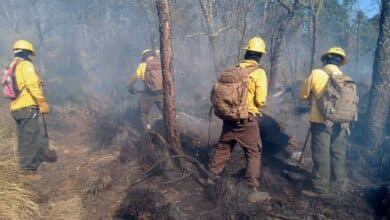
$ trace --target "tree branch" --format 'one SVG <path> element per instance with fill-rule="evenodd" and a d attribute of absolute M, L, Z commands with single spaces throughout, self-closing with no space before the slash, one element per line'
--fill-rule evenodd
<path fill-rule="evenodd" d="M 277 0 L 278 3 L 288 11 L 288 13 L 291 13 L 292 11 L 292 9 L 291 9 L 285 4 L 280 0 Z"/>
<path fill-rule="evenodd" d="M 207 35 L 207 33 L 203 32 L 199 32 L 201 33 L 197 33 L 186 35 L 185 38 L 189 38 L 199 36 Z"/>
<path fill-rule="evenodd" d="M 222 33 L 223 32 L 228 30 L 232 28 L 232 26 L 225 26 L 227 27 L 223 27 L 219 29 L 219 30 L 214 33 L 212 33 L 211 37 L 216 37 Z"/>

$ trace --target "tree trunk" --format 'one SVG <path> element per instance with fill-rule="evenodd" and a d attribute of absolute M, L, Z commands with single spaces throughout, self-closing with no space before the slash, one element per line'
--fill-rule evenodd
<path fill-rule="evenodd" d="M 163 79 L 164 107 L 163 113 L 164 119 L 164 124 L 166 133 L 166 137 L 167 143 L 171 146 L 175 153 L 180 155 L 184 154 L 181 146 L 176 121 L 175 96 L 175 92 L 172 74 L 173 73 L 172 68 L 172 45 L 171 36 L 170 19 L 169 0 L 158 0 L 157 3 L 158 15 L 160 23 L 160 41 L 161 59 Z M 180 160 L 180 164 L 182 168 L 185 168 L 184 160 Z"/>
<path fill-rule="evenodd" d="M 314 65 L 314 62 L 316 50 L 316 38 L 317 30 L 316 32 L 317 26 L 317 16 L 315 11 L 312 11 L 313 15 L 312 16 L 312 45 L 311 52 L 310 67 L 309 72 L 313 69 Z"/>
<path fill-rule="evenodd" d="M 281 63 L 280 61 L 282 48 L 283 39 L 286 32 L 286 29 L 293 16 L 293 14 L 289 14 L 287 19 L 286 20 L 286 21 L 279 25 L 275 38 L 273 40 L 272 50 L 270 56 L 270 64 L 271 62 L 270 68 L 269 81 L 269 85 L 268 89 L 269 91 L 273 91 L 275 89 L 276 85 L 276 79 L 279 74 L 279 67 Z"/>
<path fill-rule="evenodd" d="M 381 11 L 379 35 L 375 55 L 375 59 L 373 67 L 373 73 L 368 114 L 368 120 L 367 124 L 368 128 L 367 134 L 368 136 L 367 140 L 369 145 L 376 149 L 382 146 L 385 134 L 385 127 L 389 113 L 390 95 L 390 38 L 387 37 L 390 36 L 390 1 L 382 1 L 382 7 Z"/>
<path fill-rule="evenodd" d="M 318 18 L 321 8 L 322 4 L 322 0 L 313 0 L 309 3 L 311 4 L 312 16 L 312 47 L 311 54 L 310 67 L 309 72 L 314 68 L 314 64 L 315 56 L 317 48 L 317 23 Z"/>
<path fill-rule="evenodd" d="M 201 0 L 199 0 L 199 2 L 206 24 L 207 30 L 207 34 L 210 44 L 210 48 L 212 53 L 214 68 L 215 74 L 218 78 L 219 71 L 220 71 L 219 67 L 219 63 L 217 55 L 217 37 L 215 34 L 214 20 L 213 11 L 214 10 L 213 5 L 214 1 L 213 0 L 209 0 L 205 2 Z"/>
<path fill-rule="evenodd" d="M 361 19 L 362 19 L 364 15 L 363 12 L 359 11 L 357 14 L 357 22 L 356 39 L 356 44 L 355 61 L 355 66 L 354 73 L 355 75 L 359 75 L 359 59 L 360 49 L 359 51 L 360 45 L 360 31 Z"/>
<path fill-rule="evenodd" d="M 279 70 L 282 47 L 282 42 L 288 26 L 290 23 L 299 7 L 299 1 L 295 0 L 293 4 L 291 9 L 286 6 L 280 2 L 278 0 L 277 2 L 287 9 L 287 14 L 277 28 L 275 35 L 275 36 L 272 41 L 270 57 L 270 66 L 269 83 L 268 90 L 271 91 L 275 89 L 276 83 L 276 79 L 279 74 Z"/>

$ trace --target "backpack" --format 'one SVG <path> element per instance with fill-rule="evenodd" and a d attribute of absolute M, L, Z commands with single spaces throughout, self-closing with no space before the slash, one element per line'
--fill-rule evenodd
<path fill-rule="evenodd" d="M 15 61 L 11 62 L 11 64 L 2 72 L 0 80 L 1 86 L 2 86 L 3 96 L 8 99 L 13 100 L 17 98 L 20 93 L 20 91 L 17 85 L 15 75 L 15 70 L 16 66 L 23 60 L 17 59 Z"/>
<path fill-rule="evenodd" d="M 218 117 L 223 120 L 231 121 L 235 121 L 249 118 L 247 102 L 248 87 L 249 79 L 249 74 L 260 66 L 252 66 L 245 68 L 243 68 L 238 65 L 229 68 L 225 70 L 214 84 L 211 91 L 210 98 L 214 110 L 214 114 Z"/>
<path fill-rule="evenodd" d="M 148 60 L 145 61 L 147 65 L 146 64 L 145 79 L 145 83 L 149 90 L 153 92 L 159 92 L 163 90 L 162 79 L 162 74 L 160 58 L 159 60 L 157 57 L 153 57 L 152 59 Z"/>
<path fill-rule="evenodd" d="M 323 93 L 320 97 L 316 99 L 316 102 L 320 112 L 324 115 L 326 119 L 332 122 L 337 123 L 346 123 L 352 121 L 356 121 L 359 97 L 358 97 L 356 84 L 349 75 L 342 74 L 338 74 L 328 73 L 329 79 L 324 89 Z"/>

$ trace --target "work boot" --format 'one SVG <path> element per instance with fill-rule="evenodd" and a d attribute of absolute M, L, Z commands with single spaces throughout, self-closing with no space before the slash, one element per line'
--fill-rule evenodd
<path fill-rule="evenodd" d="M 53 149 L 51 149 L 47 151 L 44 156 L 44 161 L 51 163 L 53 163 L 57 161 L 57 155 L 55 150 Z"/>
<path fill-rule="evenodd" d="M 252 188 L 249 193 L 248 197 L 248 201 L 252 203 L 260 202 L 264 202 L 267 201 L 271 199 L 270 195 L 266 192 L 262 192 L 260 191 L 256 188 Z"/>

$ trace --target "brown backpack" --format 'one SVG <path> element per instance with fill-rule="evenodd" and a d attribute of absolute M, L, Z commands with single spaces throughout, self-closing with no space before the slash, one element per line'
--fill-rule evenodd
<path fill-rule="evenodd" d="M 352 121 L 356 121 L 358 105 L 359 98 L 357 92 L 357 88 L 356 84 L 352 79 L 352 78 L 345 74 L 340 74 L 326 73 L 329 75 L 329 79 L 324 89 L 323 93 L 320 97 L 316 99 L 316 102 L 320 112 L 323 114 L 326 119 L 331 121 L 335 123 L 346 123 Z"/>
<path fill-rule="evenodd" d="M 159 60 L 157 57 L 152 57 L 154 58 L 144 61 L 146 62 L 145 81 L 146 86 L 148 87 L 150 91 L 155 92 L 159 92 L 163 90 L 162 79 L 162 74 L 160 58 Z"/>
<path fill-rule="evenodd" d="M 217 81 L 213 85 L 210 97 L 211 102 L 214 110 L 214 114 L 218 117 L 223 120 L 234 121 L 245 119 L 247 119 L 249 115 L 248 112 L 247 99 L 249 78 L 249 74 L 255 70 L 259 68 L 259 66 L 252 66 L 245 68 L 243 68 L 238 65 L 231 67 L 227 69 L 222 73 Z"/>

